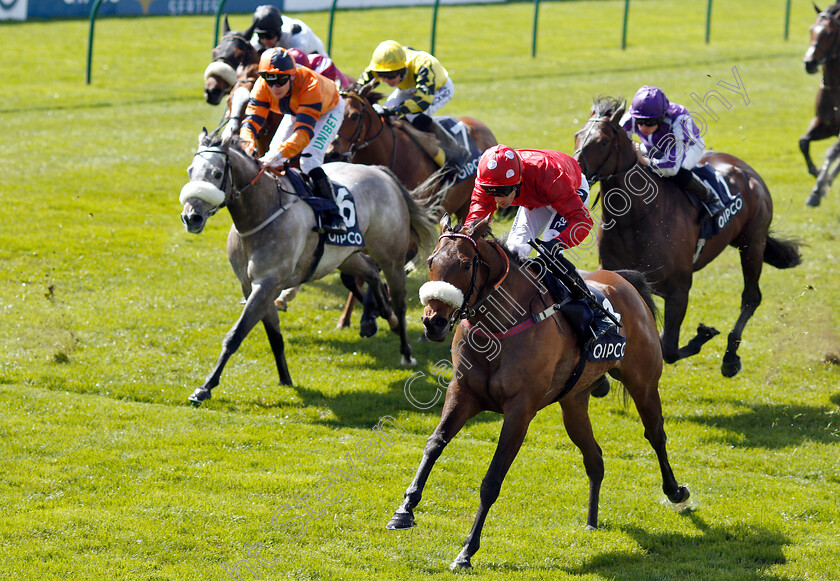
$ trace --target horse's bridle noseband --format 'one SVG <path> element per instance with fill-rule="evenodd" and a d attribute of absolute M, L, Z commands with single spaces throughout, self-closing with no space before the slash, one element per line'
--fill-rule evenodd
<path fill-rule="evenodd" d="M 439 238 L 439 240 L 446 238 L 456 238 L 468 240 L 473 246 L 476 252 L 473 258 L 471 267 L 472 271 L 470 285 L 466 293 L 464 293 L 464 299 L 461 307 L 455 309 L 450 316 L 450 322 L 453 326 L 456 320 L 461 320 L 468 319 L 474 315 L 479 307 L 498 289 L 507 277 L 510 269 L 510 262 L 505 252 L 494 243 L 490 243 L 505 260 L 506 267 L 505 271 L 500 280 L 495 283 L 490 291 L 483 297 L 479 299 L 470 307 L 469 302 L 474 292 L 479 291 L 476 286 L 476 281 L 478 266 L 482 265 L 486 267 L 489 275 L 490 267 L 488 263 L 480 258 L 478 244 L 476 240 L 468 235 L 456 232 L 445 232 Z"/>

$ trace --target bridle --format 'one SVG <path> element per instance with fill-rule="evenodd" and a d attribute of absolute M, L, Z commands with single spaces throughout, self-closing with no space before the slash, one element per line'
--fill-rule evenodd
<path fill-rule="evenodd" d="M 225 197 L 222 203 L 208 210 L 208 218 L 237 199 L 248 190 L 268 171 L 274 175 L 274 181 L 279 193 L 285 192 L 277 178 L 281 174 L 268 166 L 261 167 L 255 177 L 241 189 L 234 189 L 233 179 L 229 152 L 217 146 L 209 146 L 197 151 L 194 157 L 208 158 L 207 154 L 216 155 L 222 155 L 224 159 L 224 168 L 219 186 L 209 180 L 200 180 L 210 183 L 224 193 Z M 242 239 L 261 230 L 282 214 L 292 205 L 301 199 L 297 196 L 292 196 L 292 200 L 277 210 L 255 227 L 244 232 L 236 231 Z M 258 162 L 252 160 L 258 166 Z"/>
<path fill-rule="evenodd" d="M 352 98 L 362 104 L 361 119 L 354 129 L 350 137 L 343 135 L 339 130 L 337 138 L 345 141 L 350 144 L 348 150 L 340 155 L 349 162 L 355 156 L 357 152 L 366 148 L 378 139 L 384 131 L 386 123 L 382 116 L 377 115 L 380 120 L 380 126 L 377 132 L 371 137 L 364 141 L 366 133 L 365 127 L 369 119 L 371 127 L 373 121 L 374 115 L 368 111 L 368 103 L 366 99 L 354 92 L 343 91 L 339 93 L 342 98 Z M 388 169 L 393 168 L 396 158 L 396 135 L 394 134 L 392 159 Z"/>
<path fill-rule="evenodd" d="M 581 166 L 584 176 L 589 183 L 590 187 L 602 179 L 607 179 L 625 172 L 619 172 L 605 176 L 599 176 L 600 172 L 614 154 L 618 153 L 618 129 L 613 126 L 609 119 L 604 118 L 590 119 L 585 124 L 590 126 L 580 145 L 575 151 L 573 156 Z M 611 141 L 613 145 L 608 155 L 605 156 L 604 160 L 596 170 L 591 171 L 585 157 L 581 155 L 588 141 L 596 123 L 604 123 L 614 131 Z"/>
<path fill-rule="evenodd" d="M 455 238 L 467 240 L 472 244 L 476 252 L 473 257 L 471 267 L 472 271 L 470 285 L 464 297 L 461 307 L 455 309 L 450 316 L 450 323 L 454 325 L 457 319 L 468 319 L 474 315 L 479 307 L 499 288 L 506 279 L 510 270 L 510 263 L 506 253 L 495 242 L 487 241 L 500 255 L 505 261 L 505 271 L 499 280 L 493 284 L 491 290 L 483 297 L 479 299 L 470 307 L 469 302 L 472 297 L 473 293 L 480 294 L 484 287 L 478 288 L 476 284 L 477 273 L 479 265 L 486 267 L 489 275 L 490 267 L 488 263 L 481 259 L 477 241 L 468 235 L 456 232 L 445 232 L 439 237 L 439 241 L 445 238 Z"/>

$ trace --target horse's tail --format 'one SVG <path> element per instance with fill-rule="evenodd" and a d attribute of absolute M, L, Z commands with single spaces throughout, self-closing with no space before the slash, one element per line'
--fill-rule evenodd
<path fill-rule="evenodd" d="M 774 238 L 768 234 L 763 257 L 763 261 L 772 266 L 779 269 L 785 269 L 797 266 L 801 263 L 801 256 L 799 248 L 803 244 L 798 240 L 786 240 Z"/>
<path fill-rule="evenodd" d="M 654 301 L 651 287 L 644 273 L 634 270 L 616 270 L 614 272 L 622 277 L 634 287 L 648 307 L 656 322 L 660 320 L 660 313 L 658 308 Z"/>
<path fill-rule="evenodd" d="M 438 237 L 436 214 L 432 208 L 421 206 L 415 197 L 416 191 L 424 186 L 422 184 L 410 192 L 390 169 L 380 165 L 380 169 L 388 173 L 401 193 L 409 211 L 411 240 L 417 245 L 417 253 L 413 255 L 406 266 L 407 271 L 413 269 L 416 264 L 425 260 L 435 247 Z"/>

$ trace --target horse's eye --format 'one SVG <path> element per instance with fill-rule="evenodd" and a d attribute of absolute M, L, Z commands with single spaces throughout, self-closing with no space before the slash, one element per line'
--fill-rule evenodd
<path fill-rule="evenodd" d="M 472 265 L 471 261 L 462 260 L 464 261 L 461 261 L 461 268 L 466 271 L 469 271 Z"/>
<path fill-rule="evenodd" d="M 216 179 L 221 179 L 222 175 L 222 171 L 217 169 L 216 168 L 213 172 L 213 177 Z"/>
<path fill-rule="evenodd" d="M 361 115 L 358 113 L 353 113 L 347 118 L 352 121 L 357 121 L 360 119 Z"/>

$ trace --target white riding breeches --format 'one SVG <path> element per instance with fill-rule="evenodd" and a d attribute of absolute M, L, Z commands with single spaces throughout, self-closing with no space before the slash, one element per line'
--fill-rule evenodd
<path fill-rule="evenodd" d="M 448 79 L 444 85 L 435 91 L 432 104 L 422 113 L 430 117 L 436 113 L 443 107 L 450 102 L 454 94 L 454 86 L 452 80 Z M 395 89 L 383 105 L 386 108 L 397 108 L 414 94 L 417 88 L 409 89 Z M 419 114 L 409 114 L 404 117 L 410 122 Z"/>
<path fill-rule="evenodd" d="M 307 174 L 313 169 L 322 166 L 327 149 L 335 138 L 343 122 L 345 106 L 344 100 L 340 98 L 335 107 L 323 113 L 315 124 L 314 129 L 314 135 L 307 146 L 301 151 L 300 170 Z M 294 130 L 295 116 L 287 114 L 283 117 L 271 142 L 270 150 L 279 149 L 279 145 L 291 136 Z"/>
<path fill-rule="evenodd" d="M 530 210 L 524 207 L 519 207 L 512 226 L 505 243 L 509 250 L 524 259 L 531 253 L 532 247 L 528 244 L 529 240 L 539 239 L 545 241 L 556 238 L 566 226 L 566 219 L 561 216 L 550 205 Z M 584 178 L 577 192 L 586 207 L 589 202 L 589 185 Z"/>

